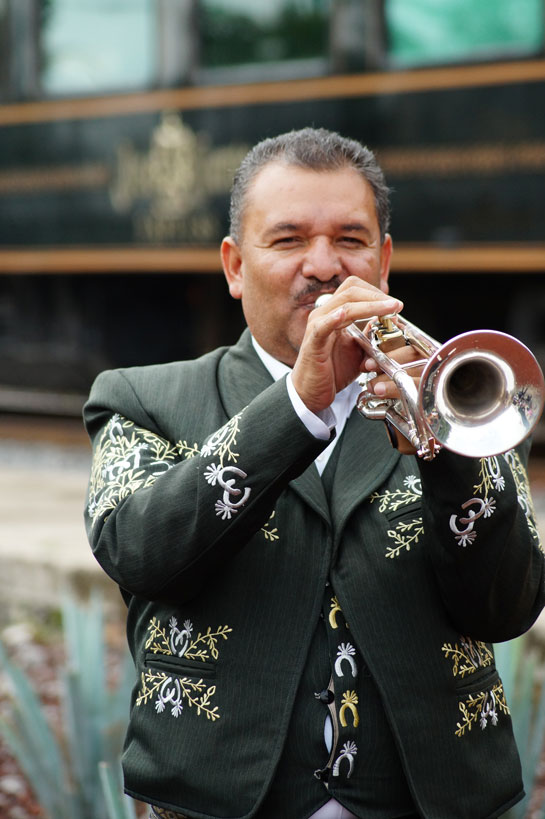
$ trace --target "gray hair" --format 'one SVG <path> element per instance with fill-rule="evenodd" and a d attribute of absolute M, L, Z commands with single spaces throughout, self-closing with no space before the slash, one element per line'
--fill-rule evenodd
<path fill-rule="evenodd" d="M 384 175 L 372 151 L 357 141 L 342 137 L 338 133 L 310 127 L 265 139 L 254 146 L 245 157 L 235 174 L 231 191 L 230 212 L 230 235 L 238 245 L 242 238 L 242 227 L 246 198 L 252 182 L 261 169 L 266 165 L 275 161 L 317 171 L 337 170 L 352 166 L 366 180 L 373 190 L 381 239 L 383 241 L 388 230 L 390 221 L 389 189 L 386 184 Z"/>

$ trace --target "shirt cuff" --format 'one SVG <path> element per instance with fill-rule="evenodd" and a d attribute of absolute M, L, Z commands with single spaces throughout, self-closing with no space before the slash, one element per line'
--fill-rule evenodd
<path fill-rule="evenodd" d="M 329 440 L 336 424 L 336 417 L 332 409 L 329 407 L 315 414 L 309 410 L 303 402 L 292 384 L 291 373 L 288 373 L 286 381 L 287 389 L 291 402 L 296 413 L 307 429 L 314 437 L 323 440 Z"/>

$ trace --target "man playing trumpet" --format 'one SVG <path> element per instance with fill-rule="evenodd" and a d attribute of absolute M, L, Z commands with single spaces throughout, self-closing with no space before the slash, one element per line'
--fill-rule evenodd
<path fill-rule="evenodd" d="M 521 774 L 505 693 L 494 664 L 492 642 L 509 639 L 529 629 L 544 605 L 543 554 L 534 520 L 525 469 L 528 444 L 492 457 L 471 459 L 444 450 L 430 463 L 414 457 L 414 447 L 398 435 L 393 449 L 384 426 L 363 418 L 355 409 L 359 376 L 376 366 L 347 330 L 351 324 L 402 310 L 401 302 L 387 293 L 391 253 L 388 190 L 374 155 L 360 144 L 323 130 L 304 129 L 258 143 L 238 169 L 232 190 L 230 235 L 222 242 L 222 263 L 231 295 L 240 300 L 248 327 L 236 345 L 219 349 L 195 361 L 109 372 L 96 379 L 84 416 L 95 449 L 87 510 L 88 533 L 96 558 L 121 589 L 128 606 L 128 639 L 138 672 L 123 762 L 126 792 L 151 804 L 151 817 L 257 817 L 261 819 L 473 819 L 499 816 L 523 796 Z M 383 373 L 370 382 L 376 397 L 396 398 L 399 388 Z M 399 361 L 413 361 L 411 347 L 391 353 Z M 319 295 L 332 296 L 315 308 Z"/>

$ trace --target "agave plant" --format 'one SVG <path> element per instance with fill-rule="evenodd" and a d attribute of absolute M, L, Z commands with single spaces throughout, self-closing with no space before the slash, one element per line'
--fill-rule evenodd
<path fill-rule="evenodd" d="M 123 660 L 117 685 L 111 687 L 107 681 L 103 605 L 102 599 L 96 593 L 85 606 L 71 598 L 65 600 L 62 608 L 66 663 L 61 673 L 64 688 L 62 725 L 53 730 L 46 716 L 46 711 L 25 673 L 11 660 L 0 642 L 0 666 L 13 693 L 8 718 L 0 718 L 0 731 L 32 787 L 40 804 L 50 819 L 136 819 L 132 800 L 122 794 L 119 760 L 127 716 L 127 706 L 134 673 L 128 653 Z M 545 699 L 544 670 L 535 652 L 530 650 L 528 637 L 495 646 L 496 660 L 510 705 L 514 729 L 520 751 L 527 797 L 505 815 L 505 819 L 524 819 L 528 812 L 543 751 L 545 728 Z M 534 816 L 545 816 L 545 803 L 535 806 Z"/>
<path fill-rule="evenodd" d="M 541 818 L 545 816 L 545 796 L 541 797 L 536 805 L 534 795 L 544 749 L 545 727 L 545 698 L 544 669 L 536 651 L 529 648 L 529 639 L 526 635 L 513 641 L 495 645 L 496 664 L 503 681 L 507 701 L 510 706 L 514 732 L 521 758 L 523 777 L 526 794 L 525 798 L 512 808 L 504 815 L 504 819 L 525 819 L 531 803 L 533 809 L 532 816 Z"/>
<path fill-rule="evenodd" d="M 120 795 L 119 804 L 124 811 L 119 814 L 113 793 L 122 793 L 119 769 L 119 759 L 126 722 L 130 688 L 134 672 L 128 655 L 123 659 L 118 683 L 112 687 L 107 681 L 103 605 L 101 597 L 95 594 L 85 606 L 71 598 L 65 600 L 62 608 L 66 663 L 60 674 L 63 688 L 61 725 L 52 728 L 47 719 L 45 709 L 27 677 L 10 658 L 0 642 L 0 666 L 12 692 L 8 716 L 0 720 L 0 731 L 25 775 L 46 815 L 52 819 L 102 819 L 109 814 L 112 819 L 133 819 L 134 813 Z"/>
<path fill-rule="evenodd" d="M 105 762 L 101 762 L 99 766 L 100 777 L 105 797 L 108 814 L 109 819 L 136 819 L 136 814 L 133 802 L 128 796 L 123 795 L 120 787 L 121 771 L 114 772 L 111 765 Z"/>

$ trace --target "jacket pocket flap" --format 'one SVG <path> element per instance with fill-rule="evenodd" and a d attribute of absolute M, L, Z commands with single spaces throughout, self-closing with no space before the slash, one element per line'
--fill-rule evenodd
<path fill-rule="evenodd" d="M 459 695 L 475 694 L 476 693 L 491 690 L 500 680 L 499 674 L 497 670 L 494 666 L 489 666 L 476 672 L 458 683 L 456 686 L 456 690 Z"/>
<path fill-rule="evenodd" d="M 216 668 L 215 664 L 208 662 L 191 660 L 183 657 L 179 657 L 168 655 L 161 655 L 148 652 L 145 656 L 145 667 L 161 671 L 173 676 L 188 677 L 213 678 L 216 674 Z"/>

